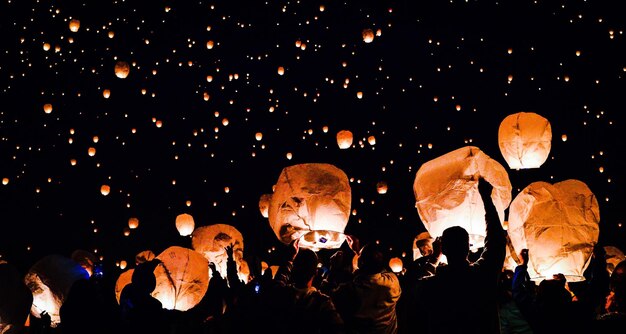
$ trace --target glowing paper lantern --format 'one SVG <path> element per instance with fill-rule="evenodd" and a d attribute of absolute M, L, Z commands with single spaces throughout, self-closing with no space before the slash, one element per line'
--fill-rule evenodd
<path fill-rule="evenodd" d="M 508 232 L 513 246 L 518 253 L 525 248 L 529 250 L 529 258 L 528 271 L 531 278 L 536 281 L 551 277 L 559 273 L 565 275 L 568 281 L 584 281 L 583 273 L 589 263 L 594 247 L 598 241 L 600 213 L 597 199 L 584 182 L 570 179 L 553 185 L 546 182 L 533 182 L 520 192 L 512 202 L 509 211 L 509 227 Z"/>
<path fill-rule="evenodd" d="M 119 275 L 115 285 L 115 294 L 118 305 L 120 302 L 121 293 L 124 287 L 130 283 L 131 283 L 132 279 L 132 275 L 134 271 L 134 269 L 130 269 L 125 271 Z"/>
<path fill-rule="evenodd" d="M 24 326 L 33 302 L 33 297 L 31 292 L 28 287 L 24 284 L 22 274 L 11 264 L 0 261 L 0 302 L 0 329 L 0 333 L 26 333 Z"/>
<path fill-rule="evenodd" d="M 92 253 L 88 251 L 79 249 L 74 251 L 71 255 L 71 259 L 78 263 L 81 267 L 87 271 L 90 277 L 93 274 L 94 266 L 97 260 L 96 256 Z"/>
<path fill-rule="evenodd" d="M 371 43 L 374 39 L 374 33 L 372 29 L 367 28 L 367 29 L 362 30 L 362 37 L 364 42 L 367 43 Z"/>
<path fill-rule="evenodd" d="M 118 78 L 123 79 L 124 79 L 129 75 L 130 71 L 130 66 L 127 62 L 123 61 L 117 61 L 115 65 L 115 74 Z"/>
<path fill-rule="evenodd" d="M 106 100 L 107 99 L 109 98 L 111 93 L 109 89 L 104 89 L 103 92 L 103 96 Z"/>
<path fill-rule="evenodd" d="M 139 219 L 134 217 L 130 217 L 128 221 L 128 227 L 131 229 L 136 229 L 138 227 L 139 223 Z"/>
<path fill-rule="evenodd" d="M 260 196 L 259 205 L 259 209 L 263 217 L 268 218 L 269 206 L 272 194 L 264 194 Z"/>
<path fill-rule="evenodd" d="M 607 271 L 610 276 L 617 264 L 622 261 L 626 260 L 626 255 L 618 248 L 614 246 L 604 246 L 605 254 L 606 252 L 605 259 L 607 263 Z"/>
<path fill-rule="evenodd" d="M 386 194 L 388 190 L 388 186 L 386 182 L 385 181 L 381 181 L 377 183 L 376 188 L 378 193 L 381 194 Z"/>
<path fill-rule="evenodd" d="M 403 268 L 403 264 L 401 259 L 398 257 L 394 257 L 389 260 L 389 266 L 391 270 L 395 273 L 399 273 L 402 272 Z"/>
<path fill-rule="evenodd" d="M 284 70 L 285 71 L 283 66 L 279 66 L 277 72 L 278 74 L 282 76 L 284 74 Z"/>
<path fill-rule="evenodd" d="M 110 186 L 106 185 L 102 185 L 100 190 L 102 195 L 107 196 L 110 192 Z"/>
<path fill-rule="evenodd" d="M 336 137 L 337 139 L 337 143 L 340 149 L 345 149 L 349 148 L 352 144 L 353 140 L 353 135 L 351 131 L 347 130 L 342 130 L 337 133 Z"/>
<path fill-rule="evenodd" d="M 64 301 L 71 286 L 77 279 L 89 279 L 87 271 L 70 258 L 56 254 L 52 254 L 45 257 L 36 262 L 29 270 L 24 279 L 25 284 L 29 287 L 33 296 L 33 300 L 31 308 L 31 316 L 40 318 L 41 313 L 45 311 L 50 315 L 51 321 L 51 327 L 56 328 L 60 322 L 60 308 Z"/>
<path fill-rule="evenodd" d="M 498 141 L 500 150 L 509 167 L 513 169 L 538 168 L 547 160 L 551 147 L 552 134 L 550 122 L 543 117 L 535 113 L 529 112 L 519 112 L 508 116 L 501 122 L 498 133 Z"/>
<path fill-rule="evenodd" d="M 2 179 L 2 183 L 3 185 L 7 185 L 9 182 L 9 178 L 6 178 L 6 177 Z"/>
<path fill-rule="evenodd" d="M 173 310 L 185 311 L 197 305 L 207 291 L 209 279 L 208 262 L 203 255 L 193 250 L 177 246 L 173 246 L 168 248 L 156 257 L 163 262 L 155 268 L 154 272 L 157 283 L 155 290 L 152 292 L 152 296 L 161 301 L 163 308 Z"/>
<path fill-rule="evenodd" d="M 349 218 L 351 202 L 351 190 L 347 175 L 340 169 L 330 164 L 318 163 L 306 163 L 284 168 L 279 176 L 274 193 L 271 198 L 269 212 L 269 222 L 275 234 L 281 242 L 288 244 L 293 240 L 300 239 L 299 246 L 316 250 L 321 248 L 330 249 L 339 248 L 345 239 L 344 231 Z"/>
<path fill-rule="evenodd" d="M 478 191 L 476 177 L 481 176 L 494 187 L 491 197 L 499 216 L 501 223 L 505 221 L 504 212 L 510 203 L 512 186 L 505 168 L 499 163 L 474 146 L 466 146 L 424 163 L 417 172 L 413 187 L 416 200 L 416 207 L 420 218 L 432 237 L 440 237 L 445 229 L 452 226 L 460 226 L 466 229 L 470 236 L 471 247 L 474 251 L 484 245 L 485 227 L 485 211 L 483 201 Z"/>
<path fill-rule="evenodd" d="M 72 19 L 69 24 L 69 28 L 71 32 L 76 32 L 79 30 L 80 26 L 80 21 L 77 19 Z"/>
<path fill-rule="evenodd" d="M 138 265 L 142 263 L 147 262 L 152 260 L 156 257 L 154 253 L 150 250 L 144 250 L 136 255 L 135 258 L 135 264 Z"/>
<path fill-rule="evenodd" d="M 177 216 L 175 221 L 176 227 L 178 231 L 181 236 L 187 236 L 191 234 L 194 230 L 195 224 L 193 217 L 189 214 L 184 213 Z"/>
<path fill-rule="evenodd" d="M 243 257 L 244 243 L 242 234 L 233 226 L 226 224 L 214 224 L 212 225 L 198 227 L 192 234 L 192 248 L 201 254 L 210 262 L 215 263 L 217 269 L 220 273 L 222 277 L 226 277 L 227 271 L 227 256 L 225 248 L 233 243 L 233 257 L 238 266 Z"/>
<path fill-rule="evenodd" d="M 44 104 L 43 109 L 46 114 L 50 114 L 52 112 L 53 108 L 52 104 L 47 103 L 49 104 Z"/>

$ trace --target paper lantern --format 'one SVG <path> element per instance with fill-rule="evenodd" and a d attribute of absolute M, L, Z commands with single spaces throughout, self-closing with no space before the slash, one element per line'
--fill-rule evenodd
<path fill-rule="evenodd" d="M 44 104 L 43 109 L 46 114 L 50 114 L 52 112 L 53 108 L 52 104 L 47 103 L 49 104 Z"/>
<path fill-rule="evenodd" d="M 78 263 L 67 257 L 55 254 L 51 254 L 37 261 L 29 270 L 24 279 L 25 284 L 29 287 L 33 297 L 31 309 L 31 316 L 40 318 L 41 313 L 45 311 L 50 315 L 51 321 L 51 327 L 56 328 L 60 323 L 60 308 L 64 301 L 72 284 L 79 279 L 88 279 L 90 275 Z"/>
<path fill-rule="evenodd" d="M 33 302 L 33 297 L 31 292 L 28 287 L 24 284 L 23 277 L 16 267 L 9 263 L 0 261 L 0 333 L 26 333 L 24 326 Z"/>
<path fill-rule="evenodd" d="M 94 269 L 94 266 L 98 260 L 94 254 L 88 251 L 79 249 L 74 251 L 73 251 L 71 255 L 71 259 L 77 263 L 84 269 L 85 269 L 90 277 L 93 273 Z"/>
<path fill-rule="evenodd" d="M 349 148 L 352 144 L 353 140 L 353 135 L 351 131 L 347 130 L 341 130 L 336 134 L 337 143 L 340 149 L 345 149 Z"/>
<path fill-rule="evenodd" d="M 195 225 L 193 217 L 189 214 L 183 213 L 184 214 L 179 214 L 176 218 L 175 223 L 178 231 L 181 236 L 187 236 L 191 234 L 194 230 Z"/>
<path fill-rule="evenodd" d="M 510 203 L 512 188 L 506 169 L 499 163 L 474 146 L 466 146 L 450 152 L 423 164 L 417 171 L 413 187 L 416 200 L 416 207 L 421 220 L 432 237 L 440 237 L 445 229 L 452 226 L 460 226 L 466 229 L 470 236 L 471 248 L 475 250 L 483 246 L 486 230 L 484 204 L 477 187 L 477 177 L 481 176 L 494 187 L 491 196 L 502 224 L 505 218 L 504 212 Z"/>
<path fill-rule="evenodd" d="M 274 193 L 271 198 L 269 210 L 269 222 L 272 229 L 280 241 L 287 244 L 293 240 L 300 239 L 299 246 L 316 250 L 324 248 L 329 249 L 339 248 L 345 239 L 344 231 L 349 218 L 351 202 L 351 190 L 347 176 L 342 170 L 330 164 L 318 163 L 305 163 L 284 168 L 279 176 Z"/>
<path fill-rule="evenodd" d="M 128 227 L 131 229 L 136 229 L 139 225 L 139 219 L 135 217 L 130 217 L 128 221 Z"/>
<path fill-rule="evenodd" d="M 3 185 L 7 185 L 9 182 L 9 178 L 6 178 L 6 177 L 2 179 L 2 183 Z"/>
<path fill-rule="evenodd" d="M 157 284 L 152 296 L 159 300 L 165 309 L 184 311 L 189 310 L 200 302 L 207 290 L 209 279 L 208 261 L 203 255 L 193 250 L 178 246 L 173 246 L 168 248 L 156 257 L 163 262 L 155 268 L 154 272 Z"/>
<path fill-rule="evenodd" d="M 388 186 L 386 182 L 385 181 L 381 181 L 377 183 L 376 188 L 378 193 L 381 194 L 386 194 L 388 189 Z"/>
<path fill-rule="evenodd" d="M 403 265 L 402 260 L 398 257 L 394 257 L 389 260 L 389 266 L 391 270 L 395 273 L 399 273 L 403 271 Z"/>
<path fill-rule="evenodd" d="M 156 257 L 154 253 L 150 250 L 144 250 L 136 255 L 135 258 L 135 264 L 138 265 L 142 263 L 147 262 L 152 260 Z"/>
<path fill-rule="evenodd" d="M 233 257 L 238 266 L 243 257 L 244 243 L 242 234 L 233 226 L 226 224 L 214 224 L 212 225 L 198 227 L 192 234 L 192 248 L 196 251 L 204 256 L 209 262 L 213 262 L 223 278 L 227 276 L 227 256 L 225 248 L 233 243 Z"/>
<path fill-rule="evenodd" d="M 606 252 L 605 259 L 607 263 L 607 271 L 610 277 L 613 271 L 618 264 L 626 259 L 626 255 L 617 247 L 608 245 L 610 246 L 604 246 L 605 254 Z"/>
<path fill-rule="evenodd" d="M 69 23 L 69 28 L 71 32 L 76 32 L 79 30 L 80 26 L 80 21 L 77 19 L 71 19 Z"/>
<path fill-rule="evenodd" d="M 374 33 L 372 29 L 367 28 L 362 30 L 362 37 L 364 42 L 367 43 L 371 43 L 374 39 Z"/>
<path fill-rule="evenodd" d="M 284 73 L 284 68 L 283 66 L 279 66 L 277 72 L 278 74 L 282 76 Z"/>
<path fill-rule="evenodd" d="M 498 133 L 498 141 L 500 150 L 510 169 L 515 169 L 538 168 L 547 160 L 551 147 L 552 134 L 550 122 L 545 118 L 535 113 L 529 112 L 519 112 L 508 116 L 501 122 Z"/>
<path fill-rule="evenodd" d="M 107 196 L 110 192 L 110 186 L 106 185 L 102 185 L 100 190 L 102 195 Z"/>
<path fill-rule="evenodd" d="M 528 271 L 532 280 L 539 281 L 558 273 L 564 274 L 568 281 L 584 281 L 583 271 L 588 267 L 594 247 L 598 241 L 600 213 L 597 199 L 584 182 L 570 179 L 553 184 L 540 181 L 531 183 L 517 195 L 511 204 L 509 211 L 509 225 L 508 234 L 517 253 L 525 248 L 529 250 L 529 258 Z"/>
<path fill-rule="evenodd" d="M 121 293 L 124 287 L 130 283 L 131 283 L 132 279 L 132 275 L 134 271 L 134 269 L 130 269 L 121 273 L 116 281 L 115 288 L 115 295 L 118 305 L 120 302 Z"/>
<path fill-rule="evenodd" d="M 259 209 L 261 213 L 264 218 L 268 218 L 269 206 L 272 194 L 264 194 L 260 196 L 259 205 Z"/>
<path fill-rule="evenodd" d="M 103 96 L 106 100 L 107 99 L 109 98 L 111 93 L 109 89 L 104 89 L 103 92 Z"/>
<path fill-rule="evenodd" d="M 130 66 L 127 62 L 123 61 L 117 61 L 115 65 L 115 74 L 118 78 L 123 79 L 127 78 L 130 72 Z"/>

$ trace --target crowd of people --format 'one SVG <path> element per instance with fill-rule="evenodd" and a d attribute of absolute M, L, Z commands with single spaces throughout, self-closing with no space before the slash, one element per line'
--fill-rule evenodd
<path fill-rule="evenodd" d="M 225 247 L 228 260 L 226 277 L 222 277 L 214 264 L 209 262 L 210 279 L 208 288 L 200 303 L 186 311 L 167 310 L 151 293 L 156 288 L 155 268 L 161 263 L 157 259 L 145 262 L 136 266 L 130 283 L 122 290 L 119 303 L 94 279 L 80 279 L 73 284 L 60 310 L 61 321 L 58 327 L 51 328 L 45 316 L 33 317 L 29 327 L 8 329 L 1 333 L 121 333 L 206 334 L 267 332 L 276 333 L 598 333 L 616 333 L 626 329 L 626 261 L 621 261 L 609 275 L 602 247 L 595 248 L 583 282 L 568 282 L 562 274 L 536 283 L 529 278 L 527 267 L 529 256 L 526 248 L 518 255 L 521 262 L 514 270 L 503 269 L 506 252 L 506 236 L 492 202 L 485 200 L 486 236 L 482 250 L 474 256 L 470 251 L 469 234 L 461 227 L 449 227 L 438 239 L 421 238 L 419 245 L 422 256 L 410 263 L 401 274 L 392 272 L 388 266 L 389 260 L 378 243 L 361 244 L 356 236 L 347 236 L 347 242 L 323 264 L 315 251 L 303 248 L 295 241 L 283 249 L 283 260 L 277 272 L 261 271 L 260 261 L 251 263 L 249 280 L 245 282 L 239 279 L 232 247 Z M 486 182 L 479 182 L 478 188 L 482 198 L 489 198 L 493 188 Z"/>

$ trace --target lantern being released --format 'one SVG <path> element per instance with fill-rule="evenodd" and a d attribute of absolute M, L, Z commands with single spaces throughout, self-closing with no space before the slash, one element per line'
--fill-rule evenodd
<path fill-rule="evenodd" d="M 416 203 L 416 207 L 420 218 L 427 230 L 433 238 L 440 236 L 446 228 L 453 226 L 460 226 L 466 229 L 470 237 L 472 251 L 484 246 L 484 239 L 486 231 L 485 212 L 483 201 L 488 199 L 482 199 L 477 188 L 477 180 L 480 175 L 494 187 L 491 197 L 499 216 L 501 224 L 505 221 L 504 212 L 511 201 L 512 186 L 505 168 L 499 163 L 474 146 L 466 146 L 424 163 L 417 172 L 413 187 Z"/>
<path fill-rule="evenodd" d="M 594 247 L 598 241 L 600 213 L 597 199 L 584 182 L 571 179 L 553 185 L 545 182 L 533 182 L 520 192 L 512 202 L 509 211 L 509 227 L 508 232 L 513 246 L 518 253 L 525 248 L 529 250 L 529 258 L 528 271 L 532 280 L 539 281 L 558 273 L 564 274 L 568 281 L 581 281 L 585 280 L 583 273 L 589 264 Z"/>
<path fill-rule="evenodd" d="M 333 165 L 321 163 L 310 163 L 290 166 L 283 169 L 276 184 L 275 191 L 271 198 L 269 212 L 269 224 L 280 241 L 287 244 L 293 240 L 300 239 L 299 246 L 316 250 L 321 249 L 332 249 L 339 248 L 345 239 L 344 231 L 349 218 L 351 202 L 351 190 L 347 176 L 343 171 Z"/>
<path fill-rule="evenodd" d="M 546 161 L 550 152 L 552 136 L 551 126 L 548 120 L 538 114 L 530 112 L 520 112 L 508 116 L 501 122 L 498 133 L 498 141 L 500 150 L 509 167 L 513 169 L 538 168 Z"/>
<path fill-rule="evenodd" d="M 233 246 L 233 256 L 238 268 L 243 257 L 244 243 L 242 234 L 233 226 L 226 224 L 213 224 L 196 228 L 192 234 L 192 248 L 204 256 L 209 262 L 213 262 L 223 278 L 227 276 L 227 254 L 225 248 L 232 244 Z"/>

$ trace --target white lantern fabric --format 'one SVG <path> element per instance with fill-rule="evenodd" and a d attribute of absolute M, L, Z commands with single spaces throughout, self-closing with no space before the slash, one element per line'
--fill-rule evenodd
<path fill-rule="evenodd" d="M 506 116 L 499 126 L 498 137 L 499 148 L 510 169 L 515 169 L 538 168 L 547 160 L 551 149 L 552 133 L 550 122 L 542 116 L 532 112 L 520 112 Z"/>
<path fill-rule="evenodd" d="M 33 297 L 31 292 L 28 287 L 24 284 L 23 277 L 14 265 L 6 262 L 0 261 L 0 333 L 19 333 L 24 332 L 24 326 L 33 302 Z"/>
<path fill-rule="evenodd" d="M 226 277 L 227 273 L 227 256 L 225 248 L 233 243 L 233 256 L 238 268 L 243 257 L 244 247 L 244 242 L 242 234 L 233 226 L 226 224 L 213 224 L 196 228 L 192 234 L 192 248 L 196 251 L 204 256 L 209 262 L 213 262 L 216 266 L 216 268 L 222 277 Z"/>
<path fill-rule="evenodd" d="M 269 208 L 269 202 L 270 204 L 272 194 L 264 194 L 260 196 L 259 205 L 259 209 L 261 213 L 264 218 L 268 218 Z"/>
<path fill-rule="evenodd" d="M 175 224 L 178 231 L 181 236 L 186 236 L 190 235 L 193 231 L 195 227 L 195 223 L 193 218 L 190 214 L 185 213 L 181 214 L 180 214 L 176 217 Z"/>
<path fill-rule="evenodd" d="M 156 256 L 151 250 L 146 250 L 139 252 L 135 257 L 135 263 L 136 265 L 153 260 Z"/>
<path fill-rule="evenodd" d="M 71 258 L 56 254 L 52 254 L 44 257 L 35 263 L 24 277 L 24 281 L 31 291 L 33 296 L 33 302 L 31 308 L 31 316 L 39 318 L 42 312 L 46 311 L 51 319 L 51 327 L 56 328 L 60 323 L 60 308 L 63 303 L 72 284 L 79 279 L 89 279 L 89 273 Z"/>
<path fill-rule="evenodd" d="M 617 265 L 618 264 L 623 261 L 626 260 L 626 256 L 621 249 L 615 246 L 609 245 L 604 246 L 605 254 L 605 258 L 607 265 L 607 271 L 610 276 Z"/>
<path fill-rule="evenodd" d="M 336 138 L 338 146 L 341 149 L 346 149 L 350 148 L 353 142 L 353 135 L 351 131 L 347 130 L 342 130 L 337 133 Z"/>
<path fill-rule="evenodd" d="M 511 201 L 512 186 L 505 168 L 498 162 L 491 158 L 477 147 L 473 146 L 466 146 L 450 152 L 425 163 L 417 171 L 413 187 L 418 214 L 425 227 L 432 237 L 439 237 L 447 227 L 460 226 L 466 229 L 470 237 L 471 246 L 474 251 L 483 246 L 486 229 L 484 204 L 477 187 L 478 177 L 481 176 L 494 187 L 491 196 L 502 224 L 505 220 L 505 211 Z"/>
<path fill-rule="evenodd" d="M 162 263 L 154 269 L 157 284 L 152 296 L 161 301 L 163 308 L 173 310 L 186 311 L 197 305 L 203 297 L 207 290 L 209 279 L 209 273 L 208 262 L 203 255 L 191 249 L 178 246 L 171 246 L 158 255 L 157 257 Z"/>
<path fill-rule="evenodd" d="M 571 179 L 553 184 L 541 181 L 531 183 L 517 195 L 511 204 L 509 211 L 509 225 L 508 234 L 515 249 L 518 253 L 525 248 L 529 250 L 529 258 L 528 271 L 532 280 L 539 281 L 560 273 L 564 275 L 568 281 L 584 281 L 583 273 L 589 264 L 594 247 L 598 242 L 600 214 L 597 199 L 585 183 L 578 180 Z"/>
<path fill-rule="evenodd" d="M 351 204 L 351 190 L 347 175 L 340 169 L 330 164 L 320 163 L 306 163 L 287 167 L 283 169 L 276 184 L 275 191 L 271 198 L 269 212 L 269 223 L 275 234 L 282 243 L 287 244 L 296 239 L 300 239 L 298 246 L 315 250 L 339 248 L 345 239 L 344 231 L 349 219 Z"/>

